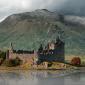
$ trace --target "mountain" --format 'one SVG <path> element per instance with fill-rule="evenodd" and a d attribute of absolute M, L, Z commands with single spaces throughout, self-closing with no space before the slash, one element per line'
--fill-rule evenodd
<path fill-rule="evenodd" d="M 39 48 L 40 44 L 43 44 L 45 46 L 48 42 L 53 41 L 55 41 L 59 34 L 61 36 L 61 40 L 65 42 L 65 53 L 68 54 L 81 55 L 85 55 L 85 36 L 84 38 L 85 30 L 85 23 L 81 23 L 84 22 L 85 22 L 85 19 L 83 17 L 73 16 L 64 16 L 60 14 L 53 12 L 51 12 L 45 9 L 39 9 L 31 12 L 22 13 L 18 14 L 14 14 L 7 17 L 4 21 L 0 23 L 0 47 L 9 47 L 10 42 L 12 42 L 15 49 L 24 49 L 33 50 L 33 49 L 37 50 Z"/>

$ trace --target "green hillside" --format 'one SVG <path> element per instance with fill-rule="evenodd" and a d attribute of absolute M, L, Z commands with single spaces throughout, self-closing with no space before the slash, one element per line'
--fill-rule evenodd
<path fill-rule="evenodd" d="M 71 22 L 65 22 L 67 21 L 62 22 L 62 19 L 60 15 L 49 11 L 44 9 L 42 10 L 38 10 L 31 12 L 24 13 L 20 14 L 15 14 L 8 17 L 1 23 L 0 24 L 0 48 L 7 47 L 9 47 L 10 43 L 11 42 L 12 42 L 15 49 L 24 49 L 33 50 L 33 49 L 37 50 L 40 44 L 46 45 L 47 43 L 51 41 L 55 41 L 59 34 L 61 35 L 61 39 L 65 42 L 65 50 L 66 54 L 70 54 L 85 55 L 85 35 L 84 37 L 85 31 L 85 27 L 83 25 L 79 25 L 78 23 L 78 25 Z"/>

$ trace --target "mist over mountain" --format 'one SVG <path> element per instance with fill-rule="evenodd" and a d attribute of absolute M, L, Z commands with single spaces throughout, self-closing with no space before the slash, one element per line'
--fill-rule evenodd
<path fill-rule="evenodd" d="M 59 13 L 60 12 L 64 14 L 71 15 L 84 16 L 85 16 L 85 0 L 67 0 L 63 6 L 59 9 Z"/>
<path fill-rule="evenodd" d="M 65 15 L 72 15 L 81 16 L 85 16 L 85 3 L 84 5 L 85 1 L 85 0 L 14 0 L 14 2 L 11 1 L 13 0 L 0 0 L 0 22 L 6 18 L 8 16 L 12 14 L 20 13 L 24 12 L 33 11 L 37 9 L 47 9 L 51 11 L 57 11 L 58 14 L 58 12 Z"/>
<path fill-rule="evenodd" d="M 27 12 L 18 14 L 14 14 L 10 16 L 9 16 L 1 23 L 0 24 L 0 48 L 7 47 L 9 47 L 10 43 L 11 42 L 12 42 L 15 49 L 19 49 L 36 50 L 39 48 L 40 44 L 43 44 L 44 47 L 48 42 L 55 42 L 55 41 L 59 34 L 59 32 L 61 36 L 61 40 L 65 42 L 65 53 L 67 54 L 84 55 L 85 55 L 85 36 L 84 38 L 85 32 L 85 23 L 82 24 L 82 22 L 85 22 L 85 18 L 80 17 L 76 16 L 63 16 L 55 12 L 51 12 L 45 9 L 41 9 L 30 12 Z"/>

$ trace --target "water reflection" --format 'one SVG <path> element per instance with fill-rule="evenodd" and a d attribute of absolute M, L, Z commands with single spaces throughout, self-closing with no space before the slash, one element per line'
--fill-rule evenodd
<path fill-rule="evenodd" d="M 77 82 L 80 81 L 81 77 L 81 73 L 80 72 L 76 73 L 74 75 L 74 73 L 70 75 L 70 77 L 73 81 Z"/>
<path fill-rule="evenodd" d="M 72 74 L 71 74 L 66 77 L 65 75 L 64 80 L 65 83 L 63 84 L 68 85 L 85 85 L 85 72 L 77 72 Z"/>
<path fill-rule="evenodd" d="M 57 71 L 27 71 L 19 72 L 21 71 L 17 72 L 19 71 L 15 72 L 12 72 L 0 73 L 0 85 L 85 85 L 85 80 L 84 82 L 85 77 L 85 73 L 78 72 L 78 73 L 71 74 L 66 76 L 58 77 L 58 75 Z"/>

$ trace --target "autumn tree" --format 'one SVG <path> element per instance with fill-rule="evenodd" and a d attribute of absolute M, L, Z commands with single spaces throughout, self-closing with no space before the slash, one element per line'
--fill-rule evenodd
<path fill-rule="evenodd" d="M 74 57 L 71 61 L 72 66 L 73 65 L 80 66 L 81 64 L 81 59 L 78 57 Z"/>

